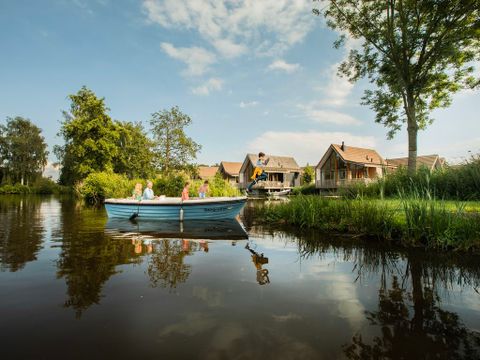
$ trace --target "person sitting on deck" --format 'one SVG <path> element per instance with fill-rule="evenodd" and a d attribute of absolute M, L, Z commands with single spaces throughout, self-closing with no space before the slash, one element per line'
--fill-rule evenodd
<path fill-rule="evenodd" d="M 152 187 L 153 189 L 153 185 L 152 181 L 147 181 L 147 186 L 144 191 L 143 194 L 143 199 L 146 200 L 151 200 L 155 199 L 155 196 Z"/>
<path fill-rule="evenodd" d="M 259 182 L 257 181 L 265 181 L 268 177 L 267 173 L 265 172 L 264 168 L 268 162 L 268 158 L 266 161 L 265 158 L 265 154 L 261 151 L 258 155 L 258 159 L 253 173 L 251 178 L 253 181 L 248 185 L 247 190 L 247 191 L 251 191 L 253 186 Z"/>
<path fill-rule="evenodd" d="M 209 184 L 208 180 L 205 180 L 203 184 L 200 187 L 198 191 L 199 193 L 199 198 L 205 198 L 209 190 Z"/>
<path fill-rule="evenodd" d="M 183 189 L 181 197 L 182 201 L 189 200 L 189 193 L 190 183 L 188 182 L 186 182 L 185 185 L 184 189 Z"/>
<path fill-rule="evenodd" d="M 142 200 L 142 185 L 141 183 L 137 183 L 135 186 L 134 191 L 133 189 L 131 199 L 136 200 Z"/>

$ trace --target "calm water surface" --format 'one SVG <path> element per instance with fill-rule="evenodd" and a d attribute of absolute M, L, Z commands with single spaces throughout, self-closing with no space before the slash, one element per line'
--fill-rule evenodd
<path fill-rule="evenodd" d="M 252 214 L 246 211 L 242 219 L 248 232 L 248 237 L 239 224 L 185 224 L 182 230 L 178 223 L 163 224 L 108 221 L 104 210 L 81 206 L 70 199 L 2 197 L 0 201 L 0 338 L 2 359 L 173 359 L 357 359 L 382 358 L 405 359 L 480 359 L 480 257 L 438 254 L 415 251 L 406 252 L 363 245 L 343 239 L 322 237 L 316 233 L 300 234 L 262 229 L 251 226 Z M 216 239 L 222 232 L 228 239 Z"/>

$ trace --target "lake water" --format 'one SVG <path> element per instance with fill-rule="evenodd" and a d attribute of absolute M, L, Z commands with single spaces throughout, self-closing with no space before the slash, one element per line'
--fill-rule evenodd
<path fill-rule="evenodd" d="M 298 233 L 277 229 L 262 229 L 252 225 L 255 216 L 247 208 L 242 218 L 247 234 L 239 224 L 165 224 L 108 221 L 104 209 L 86 207 L 71 200 L 51 197 L 0 197 L 0 337 L 2 359 L 356 359 L 382 358 L 405 359 L 480 359 L 480 258 L 475 256 L 399 250 L 337 237 L 328 237 L 313 233 Z M 219 234 L 226 234 L 227 239 L 218 239 Z"/>

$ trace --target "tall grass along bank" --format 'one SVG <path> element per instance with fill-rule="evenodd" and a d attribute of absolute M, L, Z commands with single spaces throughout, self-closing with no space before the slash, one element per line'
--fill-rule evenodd
<path fill-rule="evenodd" d="M 347 199 L 329 199 L 312 195 L 306 196 L 300 195 L 285 203 L 266 205 L 258 209 L 259 213 L 257 218 L 260 222 L 286 224 L 302 227 L 318 229 L 325 232 L 349 233 L 364 237 L 373 237 L 379 240 L 394 241 L 406 246 L 421 246 L 432 248 L 473 250 L 480 250 L 480 214 L 476 212 L 467 212 L 461 202 L 453 209 L 442 201 L 419 196 L 415 197 L 404 197 L 392 207 L 392 203 L 363 198 Z"/>

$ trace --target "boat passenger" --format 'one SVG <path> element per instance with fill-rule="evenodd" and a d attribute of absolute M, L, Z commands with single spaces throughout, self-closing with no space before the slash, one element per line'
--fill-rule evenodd
<path fill-rule="evenodd" d="M 205 198 L 207 193 L 209 192 L 209 184 L 208 180 L 205 180 L 203 184 L 200 187 L 198 191 L 199 193 L 199 197 L 201 198 Z"/>
<path fill-rule="evenodd" d="M 146 200 L 151 200 L 155 199 L 155 196 L 152 187 L 153 189 L 153 185 L 152 181 L 147 181 L 147 186 L 144 191 L 143 194 L 143 199 Z"/>
<path fill-rule="evenodd" d="M 264 181 L 266 180 L 268 176 L 264 169 L 269 160 L 270 159 L 265 159 L 265 154 L 261 151 L 258 155 L 258 159 L 256 163 L 256 166 L 252 175 L 251 179 L 253 179 L 253 181 L 248 185 L 247 190 L 247 191 L 251 191 L 253 186 L 260 181 Z"/>
<path fill-rule="evenodd" d="M 182 201 L 189 200 L 189 193 L 190 183 L 188 182 L 186 182 L 183 190 L 182 193 L 181 197 Z"/>
<path fill-rule="evenodd" d="M 136 200 L 142 200 L 142 185 L 141 183 L 137 183 L 135 186 L 134 191 L 133 189 L 131 199 Z"/>

